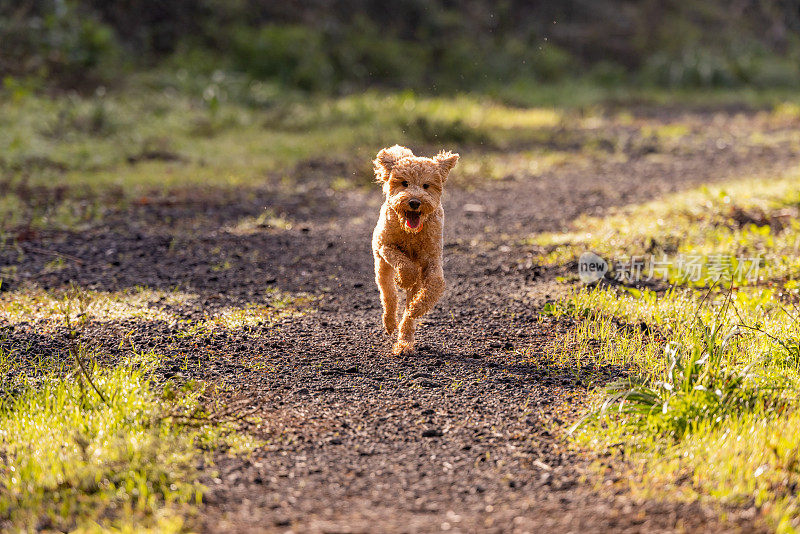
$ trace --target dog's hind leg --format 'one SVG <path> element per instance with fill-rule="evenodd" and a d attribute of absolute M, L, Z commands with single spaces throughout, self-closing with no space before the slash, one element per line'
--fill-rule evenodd
<path fill-rule="evenodd" d="M 376 282 L 380 292 L 380 296 L 383 307 L 383 314 L 382 319 L 385 330 L 389 334 L 393 333 L 397 328 L 397 311 L 398 297 L 397 288 L 394 280 L 395 274 L 395 270 L 382 258 L 376 254 L 375 257 L 375 272 Z"/>

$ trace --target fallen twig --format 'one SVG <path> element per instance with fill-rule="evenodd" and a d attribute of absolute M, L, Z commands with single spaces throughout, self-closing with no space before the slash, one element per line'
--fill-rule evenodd
<path fill-rule="evenodd" d="M 44 249 L 37 247 L 28 245 L 21 248 L 26 252 L 36 253 L 55 256 L 59 257 L 63 257 L 81 265 L 85 263 L 83 260 L 75 256 L 65 253 Z"/>

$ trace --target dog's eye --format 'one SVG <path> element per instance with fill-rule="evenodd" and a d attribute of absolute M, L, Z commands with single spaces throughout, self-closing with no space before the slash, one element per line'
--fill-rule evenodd
<path fill-rule="evenodd" d="M 430 184 L 424 184 L 423 187 L 424 189 L 428 189 Z"/>
<path fill-rule="evenodd" d="M 408 187 L 408 182 L 406 181 L 402 181 L 401 184 L 404 187 Z"/>

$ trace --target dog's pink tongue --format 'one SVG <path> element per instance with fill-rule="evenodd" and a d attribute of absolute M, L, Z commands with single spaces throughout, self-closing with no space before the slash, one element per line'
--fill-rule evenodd
<path fill-rule="evenodd" d="M 406 223 L 409 228 L 416 229 L 420 224 L 420 214 L 413 212 L 407 212 Z"/>

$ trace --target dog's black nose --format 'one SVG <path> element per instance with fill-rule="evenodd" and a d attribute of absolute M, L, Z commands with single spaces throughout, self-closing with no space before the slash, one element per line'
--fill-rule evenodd
<path fill-rule="evenodd" d="M 421 202 L 419 200 L 415 199 L 411 199 L 408 203 L 410 208 L 413 210 L 417 210 L 421 206 Z"/>

